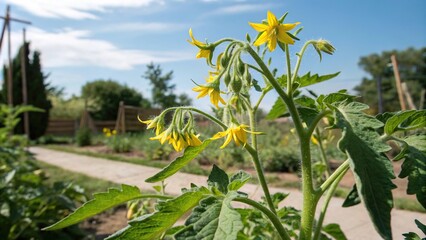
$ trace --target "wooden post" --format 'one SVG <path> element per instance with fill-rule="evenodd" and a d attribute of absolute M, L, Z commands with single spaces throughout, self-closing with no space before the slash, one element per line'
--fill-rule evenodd
<path fill-rule="evenodd" d="M 13 79 L 12 68 L 13 68 L 11 56 L 11 33 L 10 22 L 9 17 L 10 19 L 9 10 L 10 12 L 10 8 L 9 6 L 7 7 L 6 20 L 5 18 L 7 29 L 8 27 L 8 58 L 9 66 L 7 74 L 8 74 L 8 89 L 8 104 L 9 106 L 13 106 Z"/>
<path fill-rule="evenodd" d="M 404 81 L 401 86 L 402 86 L 402 90 L 407 100 L 408 106 L 409 106 L 410 110 L 416 110 L 416 106 L 415 106 L 410 93 L 409 92 L 407 85 Z"/>
<path fill-rule="evenodd" d="M 121 120 L 122 125 L 121 127 L 122 133 L 125 133 L 126 131 L 126 117 L 125 117 L 126 115 L 124 102 L 122 101 L 120 101 L 120 108 L 122 109 L 121 113 L 122 111 L 122 122 Z"/>
<path fill-rule="evenodd" d="M 424 106 L 424 103 L 426 91 L 425 89 L 422 89 L 420 97 L 419 109 L 422 110 Z"/>
<path fill-rule="evenodd" d="M 23 32 L 23 46 L 21 54 L 21 67 L 22 83 L 22 87 L 23 105 L 27 105 L 28 103 L 28 94 L 26 72 L 26 60 L 27 56 L 26 47 L 26 32 L 24 27 Z M 29 114 L 28 112 L 24 112 L 24 131 L 28 138 L 30 137 L 29 118 Z"/>
<path fill-rule="evenodd" d="M 391 58 L 396 84 L 399 100 L 401 108 L 401 110 L 406 110 L 406 106 L 403 94 L 401 82 L 398 67 L 396 57 L 395 55 L 392 55 Z"/>

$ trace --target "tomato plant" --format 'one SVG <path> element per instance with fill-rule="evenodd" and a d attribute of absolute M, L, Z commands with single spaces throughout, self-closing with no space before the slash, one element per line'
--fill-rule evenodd
<path fill-rule="evenodd" d="M 212 69 L 205 83 L 196 85 L 193 90 L 199 93 L 198 98 L 209 96 L 212 104 L 217 108 L 222 107 L 223 117 L 219 119 L 199 109 L 188 106 L 167 108 L 156 118 L 140 121 L 146 124 L 148 129 L 155 129 L 156 136 L 151 139 L 170 145 L 177 151 L 183 151 L 183 155 L 177 158 L 158 173 L 145 180 L 150 183 L 165 181 L 196 157 L 214 141 L 223 141 L 221 148 L 225 148 L 230 144 L 236 144 L 249 153 L 264 195 L 264 202 L 257 202 L 238 190 L 250 179 L 250 175 L 242 171 L 230 175 L 214 165 L 205 187 L 192 185 L 179 196 L 170 196 L 162 194 L 142 194 L 138 188 L 124 185 L 121 190 L 113 189 L 100 194 L 63 220 L 47 228 L 51 231 L 71 225 L 120 203 L 136 199 L 157 198 L 156 212 L 133 219 L 127 227 L 112 235 L 107 239 L 163 239 L 171 237 L 178 239 L 251 239 L 255 238 L 316 240 L 323 239 L 347 239 L 337 224 L 322 225 L 329 202 L 339 182 L 348 170 L 353 172 L 356 184 L 345 202 L 346 207 L 363 202 L 377 231 L 383 239 L 392 239 L 391 222 L 391 211 L 393 207 L 392 189 L 396 187 L 391 180 L 396 177 L 392 165 L 392 161 L 404 161 L 399 178 L 408 178 L 407 194 L 415 194 L 422 206 L 426 208 L 426 155 L 426 137 L 423 132 L 426 125 L 426 110 L 414 110 L 381 114 L 377 116 L 371 116 L 364 113 L 368 106 L 356 101 L 356 97 L 342 91 L 325 95 L 302 94 L 305 87 L 337 77 L 338 73 L 322 75 L 308 73 L 300 75 L 299 70 L 306 51 L 312 46 L 321 59 L 323 54 L 333 55 L 335 49 L 328 40 L 307 40 L 296 54 L 296 63 L 291 62 L 291 50 L 302 28 L 297 28 L 300 23 L 284 23 L 287 13 L 279 18 L 269 11 L 266 20 L 249 24 L 259 33 L 253 42 L 248 34 L 245 41 L 227 38 L 210 43 L 196 40 L 191 29 L 189 42 L 199 50 L 196 58 L 205 58 Z M 264 97 L 273 92 L 279 96 L 268 115 L 269 119 L 284 116 L 290 116 L 299 144 L 303 205 L 301 211 L 288 206 L 281 207 L 277 204 L 285 198 L 284 194 L 271 195 L 264 174 L 262 160 L 259 156 L 258 138 L 265 137 L 256 124 L 256 114 Z M 312 143 L 320 145 L 323 154 L 324 143 L 320 133 L 325 129 L 341 130 L 341 137 L 337 146 L 347 159 L 333 173 L 327 168 L 316 168 L 312 163 Z M 211 136 L 199 136 L 193 114 L 200 114 L 219 126 L 222 130 Z M 271 60 L 266 53 L 281 49 L 285 60 L 282 76 L 277 69 L 271 69 Z M 401 150 L 399 155 L 391 160 L 385 153 L 391 149 L 390 142 L 399 145 Z M 189 211 L 192 211 L 183 226 L 175 226 L 176 222 Z M 315 215 L 321 197 L 324 203 L 317 219 Z M 251 208 L 236 208 L 231 202 L 239 202 L 247 205 Z M 166 114 L 174 115 L 169 123 L 165 119 Z M 225 49 L 221 53 L 215 54 L 220 49 Z M 216 64 L 211 63 L 215 56 Z M 326 158 L 322 164 L 327 166 Z"/>

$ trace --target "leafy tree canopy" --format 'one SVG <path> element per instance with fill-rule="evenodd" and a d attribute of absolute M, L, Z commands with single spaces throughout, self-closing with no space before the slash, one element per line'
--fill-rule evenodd
<path fill-rule="evenodd" d="M 82 88 L 82 97 L 88 101 L 92 102 L 91 106 L 93 113 L 94 111 L 93 118 L 101 120 L 115 120 L 117 116 L 118 109 L 120 101 L 123 101 L 125 105 L 139 106 L 144 107 L 149 107 L 150 105 L 149 101 L 143 98 L 142 94 L 134 89 L 122 84 L 112 80 L 96 80 L 91 82 L 86 83 Z"/>
<path fill-rule="evenodd" d="M 426 48 L 416 49 L 410 48 L 400 51 L 385 51 L 380 54 L 372 54 L 361 58 L 358 65 L 371 76 L 363 79 L 360 85 L 356 86 L 355 89 L 362 97 L 364 102 L 371 106 L 373 113 L 377 113 L 378 107 L 377 79 L 381 78 L 382 82 L 383 111 L 396 111 L 400 110 L 400 106 L 398 98 L 394 75 L 391 63 L 391 56 L 395 54 L 398 62 L 398 66 L 400 73 L 401 80 L 406 83 L 409 91 L 412 96 L 414 103 L 417 107 L 421 106 L 425 107 L 425 102 L 423 97 L 423 103 L 421 103 L 421 94 L 425 94 L 423 89 L 426 89 Z"/>
<path fill-rule="evenodd" d="M 182 94 L 178 96 L 172 92 L 175 90 L 175 85 L 170 83 L 173 77 L 173 70 L 165 74 L 164 75 L 160 65 L 156 65 L 153 63 L 147 64 L 147 69 L 145 73 L 142 77 L 149 80 L 152 87 L 152 104 L 156 107 L 160 107 L 164 109 L 170 107 L 174 106 L 191 105 L 192 101 L 186 94 Z"/>
<path fill-rule="evenodd" d="M 14 58 L 12 63 L 13 101 L 13 106 L 23 105 L 22 84 L 21 52 L 25 50 L 26 80 L 27 78 L 27 104 L 44 110 L 44 112 L 29 112 L 29 117 L 30 138 L 35 139 L 43 135 L 47 127 L 49 112 L 51 108 L 51 103 L 47 96 L 49 91 L 56 89 L 45 82 L 48 76 L 43 73 L 40 61 L 40 57 L 41 53 L 37 51 L 34 51 L 30 60 L 30 43 L 28 42 L 23 46 L 21 46 L 17 54 Z M 3 96 L 1 100 L 5 103 L 7 102 L 8 89 L 4 80 L 2 94 Z M 21 119 L 14 132 L 18 134 L 23 134 L 24 132 L 23 120 Z M 3 79 L 7 79 L 8 73 L 8 66 L 3 66 Z"/>

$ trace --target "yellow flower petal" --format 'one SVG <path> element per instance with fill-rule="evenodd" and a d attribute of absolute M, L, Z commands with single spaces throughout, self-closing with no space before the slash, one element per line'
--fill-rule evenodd
<path fill-rule="evenodd" d="M 249 25 L 257 31 L 260 32 L 266 31 L 269 27 L 269 26 L 262 23 L 253 23 L 249 22 Z"/>
<path fill-rule="evenodd" d="M 299 22 L 295 22 L 297 23 L 293 23 L 281 24 L 278 26 L 279 30 L 288 31 L 292 30 L 294 28 L 301 23 Z"/>
<path fill-rule="evenodd" d="M 278 34 L 277 36 L 279 41 L 287 44 L 294 44 L 294 39 L 290 37 L 287 33 L 279 30 Z"/>
<path fill-rule="evenodd" d="M 253 44 L 255 46 L 259 46 L 267 42 L 269 37 L 268 34 L 269 36 L 268 32 L 270 31 L 264 31 L 257 39 Z"/>
<path fill-rule="evenodd" d="M 275 15 L 270 11 L 268 11 L 267 14 L 267 19 L 269 26 L 274 26 L 278 25 L 278 21 Z"/>
<path fill-rule="evenodd" d="M 268 42 L 268 47 L 271 52 L 275 50 L 277 43 L 277 38 L 275 37 L 271 37 Z"/>

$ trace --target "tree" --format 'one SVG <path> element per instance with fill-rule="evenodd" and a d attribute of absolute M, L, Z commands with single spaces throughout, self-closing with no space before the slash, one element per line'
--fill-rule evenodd
<path fill-rule="evenodd" d="M 395 54 L 398 62 L 398 67 L 400 72 L 401 80 L 406 83 L 416 105 L 421 106 L 420 102 L 422 91 L 422 89 L 426 89 L 426 48 L 419 49 L 409 48 L 402 51 L 386 51 L 379 54 L 372 54 L 361 58 L 358 65 L 371 76 L 363 79 L 360 85 L 356 86 L 355 89 L 362 97 L 362 101 L 363 101 L 372 107 L 372 113 L 378 113 L 378 103 L 377 82 L 380 78 L 382 82 L 383 111 L 396 111 L 400 110 L 400 106 L 398 98 L 392 66 L 390 64 L 390 58 L 392 54 Z M 424 107 L 426 102 L 422 103 Z"/>
<path fill-rule="evenodd" d="M 47 127 L 49 116 L 49 110 L 52 108 L 51 103 L 47 97 L 49 85 L 45 80 L 49 77 L 43 73 L 40 61 L 40 52 L 34 51 L 32 55 L 32 59 L 29 58 L 30 52 L 30 43 L 27 43 L 19 48 L 18 54 L 14 57 L 12 69 L 13 75 L 13 105 L 23 105 L 22 86 L 21 55 L 21 52 L 25 50 L 25 54 L 26 70 L 28 104 L 46 111 L 42 112 L 30 112 L 29 117 L 30 139 L 35 139 L 43 135 Z M 15 128 L 14 132 L 18 134 L 24 134 L 23 120 L 21 115 L 21 121 Z M 7 87 L 4 80 L 2 93 L 4 102 L 7 102 Z M 3 79 L 7 79 L 8 66 L 4 65 L 3 70 Z"/>
<path fill-rule="evenodd" d="M 150 105 L 149 101 L 143 98 L 142 94 L 138 92 L 134 89 L 127 86 L 112 80 L 95 80 L 95 81 L 87 83 L 82 87 L 82 97 L 86 99 L 86 100 L 90 100 L 93 104 L 90 106 L 94 112 L 93 117 L 100 120 L 114 120 L 117 118 L 117 114 L 120 101 L 122 101 L 127 105 L 149 107 Z"/>
<path fill-rule="evenodd" d="M 160 107 L 164 109 L 170 107 L 174 106 L 191 105 L 192 101 L 187 94 L 182 94 L 178 96 L 175 94 L 173 92 L 176 86 L 170 83 L 173 77 L 173 70 L 163 75 L 160 65 L 156 65 L 153 63 L 147 64 L 147 69 L 145 73 L 142 77 L 149 80 L 152 87 L 152 104 L 156 107 Z"/>

